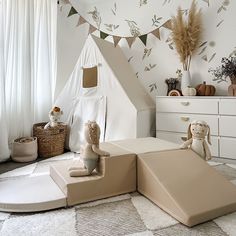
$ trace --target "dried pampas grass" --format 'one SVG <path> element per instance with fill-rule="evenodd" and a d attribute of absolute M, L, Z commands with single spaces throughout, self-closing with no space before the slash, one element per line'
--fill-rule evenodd
<path fill-rule="evenodd" d="M 179 6 L 177 16 L 172 17 L 172 39 L 175 45 L 176 50 L 180 57 L 180 60 L 183 65 L 183 69 L 185 70 L 189 70 L 192 56 L 194 54 L 200 43 L 201 36 L 202 32 L 202 28 L 201 11 L 197 10 L 196 3 L 197 2 L 193 1 L 188 13 L 187 21 L 186 22 L 183 18 L 183 13 L 180 7 Z"/>

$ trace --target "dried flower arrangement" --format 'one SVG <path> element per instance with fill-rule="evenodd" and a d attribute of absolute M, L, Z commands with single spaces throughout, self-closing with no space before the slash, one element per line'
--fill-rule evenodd
<path fill-rule="evenodd" d="M 188 13 L 187 19 L 186 22 L 183 18 L 183 13 L 180 7 L 179 6 L 177 16 L 172 17 L 172 39 L 175 45 L 176 50 L 179 55 L 181 63 L 183 64 L 183 68 L 185 71 L 189 70 L 192 56 L 193 56 L 200 43 L 201 36 L 202 32 L 202 28 L 201 11 L 197 9 L 195 0 L 192 3 Z"/>
<path fill-rule="evenodd" d="M 222 65 L 220 66 L 215 69 L 210 68 L 208 71 L 209 72 L 216 77 L 212 80 L 215 81 L 218 83 L 225 81 L 226 82 L 227 82 L 227 78 L 229 77 L 231 81 L 232 84 L 235 84 L 236 82 L 236 56 L 230 56 L 229 58 L 223 57 L 221 61 Z"/>

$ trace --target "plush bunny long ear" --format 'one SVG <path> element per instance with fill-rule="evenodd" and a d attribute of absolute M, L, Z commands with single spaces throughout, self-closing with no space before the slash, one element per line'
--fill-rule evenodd
<path fill-rule="evenodd" d="M 188 140 L 192 138 L 191 128 L 191 124 L 190 122 L 187 133 L 187 138 Z"/>
<path fill-rule="evenodd" d="M 208 125 L 208 132 L 207 139 L 209 144 L 211 145 L 211 140 L 210 127 Z"/>

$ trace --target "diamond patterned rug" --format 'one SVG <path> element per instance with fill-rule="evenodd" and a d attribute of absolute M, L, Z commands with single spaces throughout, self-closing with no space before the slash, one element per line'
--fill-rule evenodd
<path fill-rule="evenodd" d="M 67 208 L 33 214 L 12 214 L 0 212 L 0 236 L 60 236 L 109 236 L 123 235 L 136 236 L 227 236 L 236 236 L 236 212 L 216 219 L 212 221 L 189 228 L 179 223 L 173 218 L 147 199 L 138 193 L 133 193 L 100 200 Z M 33 175 L 43 175 L 49 173 L 49 167 L 52 163 L 77 158 L 74 154 L 62 155 L 49 160 L 42 161 L 37 163 L 10 171 L 0 175 L 0 181 L 6 181 L 12 178 L 26 178 Z M 236 165 L 210 162 L 213 167 L 236 185 Z"/>

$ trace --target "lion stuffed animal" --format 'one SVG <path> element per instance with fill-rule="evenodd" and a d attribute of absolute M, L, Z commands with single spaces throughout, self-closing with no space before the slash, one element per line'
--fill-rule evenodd
<path fill-rule="evenodd" d="M 183 143 L 180 147 L 182 149 L 188 148 L 190 146 L 191 149 L 199 155 L 200 155 L 201 158 L 205 160 L 210 160 L 211 158 L 211 153 L 205 138 L 207 136 L 208 143 L 211 145 L 210 134 L 210 128 L 206 122 L 205 121 L 201 121 L 197 120 L 192 122 L 191 123 L 188 128 L 188 140 Z"/>
<path fill-rule="evenodd" d="M 58 107 L 53 107 L 49 113 L 49 117 L 50 121 L 44 126 L 44 129 L 47 129 L 49 127 L 53 127 L 57 126 L 61 116 L 63 113 L 63 111 Z"/>
<path fill-rule="evenodd" d="M 93 170 L 97 168 L 99 159 L 99 156 L 107 156 L 111 155 L 109 153 L 104 151 L 99 148 L 100 130 L 99 125 L 94 121 L 88 121 L 85 125 L 84 133 L 85 137 L 86 143 L 81 149 L 81 157 L 83 161 L 84 167 L 85 168 L 77 167 L 71 167 L 69 168 L 69 172 L 71 177 L 85 176 L 90 175 L 93 171 Z"/>

